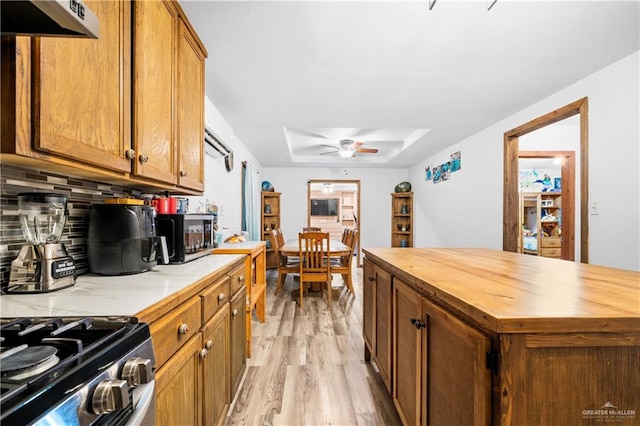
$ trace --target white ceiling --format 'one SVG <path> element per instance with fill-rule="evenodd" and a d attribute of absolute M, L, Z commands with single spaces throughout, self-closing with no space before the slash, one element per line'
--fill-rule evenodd
<path fill-rule="evenodd" d="M 345 166 L 408 167 L 639 49 L 640 41 L 640 1 L 544 1 L 500 0 L 487 12 L 487 1 L 438 0 L 433 9 L 428 9 L 429 0 L 362 1 L 181 1 L 183 8 L 210 53 L 206 63 L 206 94 L 233 128 L 236 135 L 264 166 Z M 365 142 L 365 147 L 380 149 L 378 154 L 359 154 L 349 159 L 342 158 L 321 145 L 337 145 L 342 138 Z"/>

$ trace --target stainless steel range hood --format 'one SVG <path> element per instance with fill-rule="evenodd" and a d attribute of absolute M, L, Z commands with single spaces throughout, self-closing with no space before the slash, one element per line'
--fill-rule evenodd
<path fill-rule="evenodd" d="M 99 37 L 99 21 L 95 14 L 80 0 L 2 0 L 0 4 L 1 21 L 0 28 L 2 35 L 16 35 L 62 37 L 82 37 L 95 39 Z"/>

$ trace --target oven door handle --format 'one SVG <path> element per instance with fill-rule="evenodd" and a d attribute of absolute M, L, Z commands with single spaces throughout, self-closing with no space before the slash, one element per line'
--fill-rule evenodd
<path fill-rule="evenodd" d="M 153 426 L 155 423 L 155 380 L 153 380 L 148 383 L 137 386 L 135 390 L 142 390 L 141 394 L 137 395 L 134 394 L 133 408 L 131 416 L 126 422 L 126 426 L 148 425 Z M 138 395 L 138 401 L 134 400 Z"/>

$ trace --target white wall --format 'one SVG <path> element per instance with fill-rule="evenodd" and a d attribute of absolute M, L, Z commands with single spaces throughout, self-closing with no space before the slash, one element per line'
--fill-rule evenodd
<path fill-rule="evenodd" d="M 360 190 L 361 212 L 359 220 L 360 239 L 362 247 L 390 247 L 391 229 L 391 194 L 394 190 L 396 184 L 407 180 L 407 169 L 338 168 L 273 168 L 265 167 L 260 181 L 267 180 L 273 184 L 276 192 L 281 192 L 281 227 L 286 239 L 297 238 L 297 234 L 306 226 L 307 216 L 307 183 L 308 179 L 347 180 L 361 180 Z"/>
<path fill-rule="evenodd" d="M 240 140 L 236 136 L 232 128 L 210 100 L 206 97 L 205 106 L 205 119 L 206 125 L 215 131 L 217 135 L 234 151 L 234 167 L 231 173 L 226 171 L 223 158 L 214 158 L 208 155 L 205 156 L 205 189 L 203 197 L 189 197 L 189 211 L 193 213 L 197 212 L 202 203 L 209 202 L 219 205 L 219 228 L 229 228 L 232 232 L 241 230 L 242 185 L 241 169 L 241 161 L 246 161 L 258 170 L 263 169 L 261 165 Z"/>
<path fill-rule="evenodd" d="M 411 167 L 409 171 L 409 179 L 414 187 L 416 246 L 431 247 L 441 246 L 502 248 L 503 144 L 503 134 L 507 131 L 586 96 L 589 100 L 589 199 L 598 203 L 599 215 L 589 216 L 590 263 L 640 271 L 640 188 L 639 69 L 640 53 L 635 53 L 585 78 L 441 152 Z M 437 184 L 424 181 L 424 167 L 428 164 L 437 165 L 448 160 L 450 154 L 459 150 L 462 154 L 461 170 L 452 174 L 450 180 Z"/>

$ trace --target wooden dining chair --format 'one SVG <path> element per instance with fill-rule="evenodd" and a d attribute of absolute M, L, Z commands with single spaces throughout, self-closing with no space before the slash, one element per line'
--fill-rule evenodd
<path fill-rule="evenodd" d="M 303 306 L 303 296 L 306 290 L 306 283 L 313 282 L 324 283 L 327 291 L 327 305 L 330 309 L 332 296 L 331 285 L 331 267 L 328 255 L 330 251 L 330 234 L 319 232 L 304 232 L 299 234 L 299 252 L 300 262 L 299 267 L 300 281 L 299 302 L 301 309 Z"/>
<path fill-rule="evenodd" d="M 283 288 L 287 274 L 299 273 L 299 259 L 296 257 L 283 256 L 280 252 L 281 247 L 284 245 L 284 238 L 281 229 L 278 228 L 271 231 L 272 235 L 273 247 L 276 252 L 278 263 L 278 275 L 276 287 L 274 294 L 277 295 L 279 291 Z"/>
<path fill-rule="evenodd" d="M 353 254 L 355 246 L 355 242 L 357 241 L 357 229 L 346 229 L 345 231 L 346 235 L 342 242 L 350 248 L 349 255 L 345 255 L 338 258 L 332 258 L 331 265 L 331 272 L 339 274 L 342 276 L 345 285 L 351 294 L 355 296 L 354 286 L 352 280 L 352 266 Z"/>

